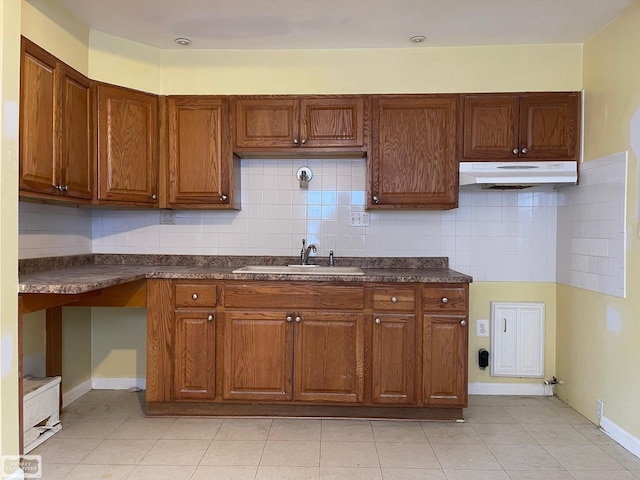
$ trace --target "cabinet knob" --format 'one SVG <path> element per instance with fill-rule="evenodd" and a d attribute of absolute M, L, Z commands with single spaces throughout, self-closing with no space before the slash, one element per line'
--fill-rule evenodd
<path fill-rule="evenodd" d="M 303 319 L 299 316 L 295 316 L 297 317 L 295 319 L 296 323 L 300 323 L 302 320 Z"/>
<path fill-rule="evenodd" d="M 306 144 L 306 138 L 304 138 L 301 140 L 301 144 L 304 144 L 302 145 Z"/>
<path fill-rule="evenodd" d="M 512 151 L 513 154 L 516 155 L 519 153 L 519 149 L 518 148 L 514 148 Z"/>
<path fill-rule="evenodd" d="M 157 200 L 158 197 L 157 194 L 152 194 L 151 197 L 153 200 Z"/>
<path fill-rule="evenodd" d="M 393 303 L 397 303 L 398 300 L 397 297 L 393 296 L 391 299 L 392 304 Z"/>
<path fill-rule="evenodd" d="M 376 318 L 375 321 L 375 323 L 379 325 L 380 323 L 381 325 L 381 320 L 380 318 Z"/>
<path fill-rule="evenodd" d="M 226 202 L 228 198 L 227 195 L 223 195 L 225 194 L 221 195 L 221 200 L 224 202 Z"/>
<path fill-rule="evenodd" d="M 441 300 L 441 302 L 445 304 L 449 302 L 447 301 L 449 301 L 447 297 L 443 297 Z"/>
<path fill-rule="evenodd" d="M 213 314 L 209 314 L 207 318 L 207 320 L 211 322 L 211 320 L 212 322 L 214 318 Z"/>
<path fill-rule="evenodd" d="M 296 138 L 293 139 L 293 144 L 296 145 L 298 145 L 298 139 Z"/>
<path fill-rule="evenodd" d="M 51 185 L 55 188 L 53 189 L 60 191 L 62 188 L 62 186 L 58 185 Z"/>
<path fill-rule="evenodd" d="M 69 191 L 69 186 L 67 185 L 62 186 L 60 188 L 61 190 L 67 192 L 65 191 Z"/>
<path fill-rule="evenodd" d="M 377 204 L 378 202 L 379 204 L 379 196 L 375 195 L 373 197 L 373 202 Z"/>
<path fill-rule="evenodd" d="M 526 148 L 522 148 L 521 151 L 522 154 L 526 154 L 528 151 L 528 149 Z"/>
<path fill-rule="evenodd" d="M 192 295 L 192 299 L 195 300 L 199 299 L 198 298 L 198 294 L 197 293 L 193 293 Z"/>
<path fill-rule="evenodd" d="M 465 326 L 467 325 L 467 321 L 465 320 L 461 320 L 460 324 L 461 326 Z"/>
<path fill-rule="evenodd" d="M 286 319 L 287 322 L 291 322 L 293 321 L 293 317 L 291 316 L 287 316 Z"/>

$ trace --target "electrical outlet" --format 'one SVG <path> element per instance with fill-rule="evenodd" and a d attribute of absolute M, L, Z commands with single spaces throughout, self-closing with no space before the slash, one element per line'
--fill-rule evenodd
<path fill-rule="evenodd" d="M 169 225 L 175 225 L 175 211 L 171 210 L 161 210 L 160 213 L 160 224 Z"/>
<path fill-rule="evenodd" d="M 604 404 L 602 400 L 597 399 L 596 401 L 595 414 L 596 418 L 601 419 L 603 416 Z"/>
<path fill-rule="evenodd" d="M 477 336 L 480 337 L 488 337 L 489 335 L 489 321 L 485 319 L 479 319 L 476 321 L 477 331 Z"/>
<path fill-rule="evenodd" d="M 370 226 L 369 219 L 369 212 L 350 212 L 350 223 L 349 221 L 350 226 Z"/>

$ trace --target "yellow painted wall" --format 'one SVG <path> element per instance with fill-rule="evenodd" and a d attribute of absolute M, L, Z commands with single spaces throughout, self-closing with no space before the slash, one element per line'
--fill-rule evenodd
<path fill-rule="evenodd" d="M 494 383 L 541 383 L 543 379 L 531 378 L 490 377 L 490 368 L 481 371 L 478 366 L 478 349 L 484 348 L 493 353 L 490 347 L 490 337 L 476 337 L 476 319 L 490 319 L 490 301 L 515 302 L 541 302 L 545 304 L 545 378 L 549 378 L 556 374 L 556 283 L 480 282 L 470 284 L 469 349 L 469 382 Z"/>
<path fill-rule="evenodd" d="M 17 317 L 18 207 L 18 141 L 19 71 L 19 45 L 21 4 L 19 0 L 0 0 L 0 157 L 0 248 L 0 455 L 18 454 L 18 361 L 17 351 L 18 321 Z"/>
<path fill-rule="evenodd" d="M 622 299 L 561 285 L 557 286 L 557 339 L 558 349 L 557 358 L 558 374 L 565 382 L 558 390 L 559 395 L 587 417 L 595 421 L 595 399 L 603 399 L 605 416 L 635 436 L 640 438 L 640 417 L 637 406 L 640 393 L 640 304 L 640 241 L 638 237 L 639 195 L 638 159 L 640 155 L 640 64 L 638 53 L 640 42 L 640 3 L 637 2 L 586 43 L 584 49 L 585 129 L 585 161 L 629 149 L 627 208 L 627 299 Z"/>
<path fill-rule="evenodd" d="M 92 377 L 115 378 L 144 378 L 146 374 L 146 309 L 140 308 L 94 308 L 92 326 Z"/>
<path fill-rule="evenodd" d="M 82 23 L 61 6 L 60 0 L 22 0 L 22 11 L 21 34 L 28 38 L 83 74 L 87 75 L 89 71 L 88 66 L 88 60 L 89 28 Z"/>

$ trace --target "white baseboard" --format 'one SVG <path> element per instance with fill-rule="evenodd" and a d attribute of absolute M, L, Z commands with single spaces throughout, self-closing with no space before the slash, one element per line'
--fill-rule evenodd
<path fill-rule="evenodd" d="M 489 383 L 471 382 L 468 386 L 468 393 L 471 395 L 517 395 L 540 396 L 553 396 L 553 387 L 545 385 L 541 382 L 537 383 Z"/>
<path fill-rule="evenodd" d="M 92 390 L 92 379 L 89 379 L 74 387 L 62 395 L 63 404 L 63 408 L 67 406 L 87 393 Z"/>
<path fill-rule="evenodd" d="M 606 417 L 602 417 L 600 420 L 600 425 L 601 429 L 604 433 L 637 457 L 640 457 L 640 439 L 634 436 Z"/>
<path fill-rule="evenodd" d="M 112 378 L 94 377 L 92 380 L 92 389 L 100 390 L 104 389 L 125 390 L 130 388 L 134 388 L 146 389 L 146 378 Z"/>

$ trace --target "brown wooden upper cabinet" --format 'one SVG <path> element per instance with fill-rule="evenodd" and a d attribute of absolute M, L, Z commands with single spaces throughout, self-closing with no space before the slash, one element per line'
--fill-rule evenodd
<path fill-rule="evenodd" d="M 581 97 L 579 92 L 563 93 L 491 94 L 464 95 L 463 132 L 461 136 L 460 157 L 461 161 L 509 161 L 517 159 L 546 160 L 578 160 L 580 151 L 580 119 Z"/>
<path fill-rule="evenodd" d="M 154 95 L 130 89 L 104 84 L 97 85 L 98 160 L 98 200 L 124 205 L 157 206 L 158 202 L 158 97 Z"/>
<path fill-rule="evenodd" d="M 234 193 L 239 199 L 239 190 L 233 188 L 233 156 L 230 145 L 229 111 L 228 98 L 215 96 L 169 96 L 167 100 L 168 131 L 167 140 L 168 155 L 167 162 L 167 185 L 168 197 L 167 206 L 171 208 L 231 208 L 234 204 Z"/>
<path fill-rule="evenodd" d="M 91 84 L 90 80 L 33 43 L 23 37 L 21 45 L 20 147 L 20 195 L 42 198 L 53 197 L 59 200 L 71 200 L 75 202 L 92 199 L 93 193 L 95 157 L 93 151 L 94 144 L 91 121 Z"/>
<path fill-rule="evenodd" d="M 235 117 L 235 151 L 268 151 L 275 150 L 293 153 L 297 149 L 314 149 L 319 152 L 323 151 L 364 155 L 366 144 L 366 112 L 364 96 L 253 96 L 249 97 L 235 97 L 233 109 Z"/>
<path fill-rule="evenodd" d="M 369 182 L 368 187 L 367 208 L 400 208 L 445 209 L 456 208 L 458 203 L 458 169 L 456 143 L 459 97 L 455 95 L 377 95 L 372 97 L 372 140 L 368 163 Z"/>

